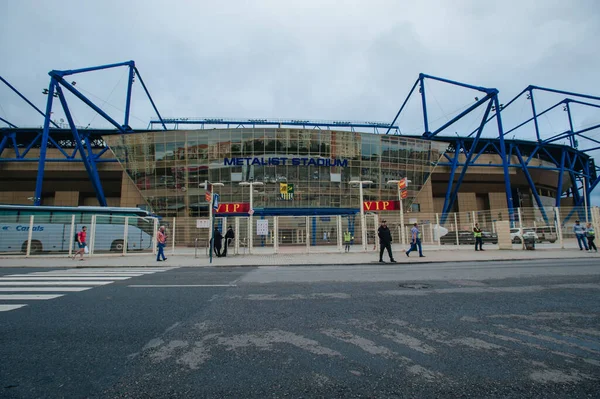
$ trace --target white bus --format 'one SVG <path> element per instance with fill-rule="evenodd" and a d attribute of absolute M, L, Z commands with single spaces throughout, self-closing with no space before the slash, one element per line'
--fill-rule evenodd
<path fill-rule="evenodd" d="M 122 252 L 124 247 L 124 230 L 125 217 L 129 215 L 127 233 L 127 251 L 152 250 L 152 242 L 155 219 L 151 213 L 139 208 L 87 207 L 20 206 L 16 205 L 0 205 L 0 253 L 26 253 L 30 226 L 30 216 L 35 216 L 31 236 L 30 253 L 55 252 L 69 252 L 69 245 L 73 242 L 73 248 L 77 246 L 75 235 L 83 226 L 87 226 L 89 241 L 92 216 L 96 214 L 96 223 L 94 243 L 94 252 Z"/>

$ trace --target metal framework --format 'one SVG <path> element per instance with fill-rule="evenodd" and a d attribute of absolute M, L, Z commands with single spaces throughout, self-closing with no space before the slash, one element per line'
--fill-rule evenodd
<path fill-rule="evenodd" d="M 275 126 L 279 127 L 288 126 L 302 126 L 302 128 L 311 127 L 319 130 L 324 129 L 329 130 L 332 128 L 349 128 L 354 132 L 356 128 L 372 128 L 375 134 L 379 133 L 379 129 L 392 129 L 396 132 L 399 132 L 397 126 L 390 126 L 388 122 L 372 121 L 344 121 L 322 120 L 284 119 L 251 118 L 253 119 L 235 118 L 212 118 L 198 117 L 196 118 L 164 118 L 162 120 L 151 120 L 149 127 L 153 129 L 155 124 L 163 124 L 172 126 L 174 130 L 178 129 L 180 125 L 198 125 L 202 130 L 207 125 L 225 125 L 228 129 L 232 126 L 239 128 L 262 126 Z"/>
<path fill-rule="evenodd" d="M 441 222 L 452 211 L 469 166 L 503 168 L 503 180 L 508 207 L 511 214 L 514 207 L 515 190 L 511 185 L 509 172 L 512 167 L 522 171 L 536 204 L 545 219 L 544 207 L 534 180 L 529 171 L 539 169 L 557 172 L 557 191 L 555 205 L 559 207 L 563 193 L 573 197 L 576 206 L 581 206 L 600 182 L 599 170 L 588 152 L 600 149 L 600 141 L 590 136 L 589 132 L 600 127 L 600 124 L 575 131 L 571 105 L 600 108 L 600 104 L 582 100 L 600 101 L 600 97 L 530 85 L 504 106 L 500 103 L 498 90 L 459 82 L 421 73 L 391 123 L 350 121 L 326 121 L 291 119 L 168 118 L 162 118 L 134 62 L 129 61 L 119 63 L 72 70 L 54 70 L 49 72 L 50 82 L 46 91 L 47 101 L 45 114 L 2 77 L 1 81 L 44 118 L 43 129 L 21 129 L 7 120 L 0 118 L 8 127 L 0 129 L 0 162 L 39 162 L 34 201 L 35 205 L 41 205 L 42 187 L 46 162 L 83 162 L 100 204 L 105 206 L 106 202 L 96 165 L 101 162 L 115 162 L 116 160 L 103 157 L 108 148 L 102 139 L 103 135 L 143 133 L 150 130 L 134 130 L 129 125 L 132 86 L 137 76 L 158 118 L 150 122 L 151 129 L 157 124 L 166 131 L 168 125 L 176 129 L 181 125 L 222 125 L 239 127 L 274 126 L 299 126 L 317 129 L 344 128 L 372 128 L 375 134 L 381 129 L 387 134 L 403 134 L 396 123 L 412 95 L 419 90 L 423 120 L 422 138 L 451 143 L 440 166 L 450 167 L 450 178 L 446 190 Z M 129 69 L 125 110 L 121 125 L 97 105 L 75 88 L 75 82 L 66 81 L 68 76 L 125 66 Z M 429 116 L 425 80 L 431 80 L 477 92 L 474 103 L 432 132 Z M 65 95 L 65 89 L 114 126 L 114 130 L 102 130 L 82 128 L 75 125 Z M 562 105 L 571 128 L 561 133 L 544 139 L 540 131 L 538 118 Z M 531 102 L 532 117 L 508 130 L 504 130 L 501 113 L 523 95 Z M 443 136 L 448 128 L 477 109 L 484 109 L 483 118 L 475 130 L 463 136 Z M 534 91 L 542 91 L 569 96 L 547 109 L 537 113 Z M 505 140 L 506 135 L 533 121 L 537 141 Z M 54 98 L 58 98 L 68 123 L 61 127 L 50 119 Z M 497 138 L 482 138 L 484 126 L 496 119 Z M 476 163 L 483 154 L 494 154 L 500 157 L 500 163 Z M 46 158 L 47 147 L 57 148 L 63 157 Z M 39 158 L 27 158 L 28 151 L 35 147 L 40 149 Z M 14 157 L 2 157 L 3 150 L 13 147 Z M 579 150 L 580 139 L 592 144 L 590 148 Z M 568 174 L 571 186 L 563 189 L 564 174 Z M 557 144 L 562 140 L 568 140 L 569 146 Z"/>
<path fill-rule="evenodd" d="M 3 137 L 0 143 L 0 157 L 9 140 L 13 143 L 16 159 L 2 159 L 3 162 L 18 161 L 38 161 L 39 165 L 34 198 L 34 205 L 41 205 L 41 199 L 45 165 L 48 160 L 46 155 L 49 144 L 58 149 L 65 156 L 59 161 L 66 162 L 83 162 L 95 191 L 99 203 L 102 207 L 107 205 L 96 163 L 103 161 L 99 158 L 108 150 L 97 131 L 91 130 L 83 130 L 75 124 L 63 90 L 68 91 L 116 128 L 116 132 L 120 134 L 126 134 L 135 132 L 129 125 L 132 86 L 137 76 L 158 118 L 162 120 L 161 116 L 133 60 L 125 62 L 71 70 L 53 70 L 49 72 L 50 80 L 48 89 L 43 92 L 47 94 L 46 113 L 42 112 L 8 83 L 3 79 L 1 80 L 44 117 L 43 131 L 38 131 L 22 152 L 19 151 L 19 142 L 23 138 L 17 137 L 17 133 L 27 133 L 31 135 L 32 131 L 19 132 L 13 130 L 16 126 L 9 123 L 9 129 L 2 132 Z M 121 67 L 127 67 L 129 71 L 128 75 L 126 100 L 123 124 L 117 122 L 91 100 L 75 88 L 75 82 L 68 82 L 66 78 L 73 75 Z M 70 136 L 65 135 L 65 130 L 54 131 L 49 124 L 59 127 L 51 118 L 54 97 L 59 99 L 63 111 L 67 119 Z M 25 158 L 30 149 L 39 141 L 40 152 L 39 159 Z M 75 148 L 71 155 L 65 151 L 64 144 L 72 144 Z M 101 146 L 101 150 L 94 153 L 94 146 Z M 162 124 L 164 131 L 166 126 Z"/>
<path fill-rule="evenodd" d="M 574 196 L 575 206 L 582 206 L 584 192 L 588 203 L 590 194 L 600 181 L 599 173 L 593 159 L 586 153 L 600 149 L 600 141 L 583 134 L 600 127 L 600 123 L 575 132 L 570 104 L 577 104 L 600 109 L 600 105 L 567 98 L 542 112 L 536 113 L 534 90 L 541 90 L 553 93 L 600 101 L 600 97 L 534 86 L 529 86 L 504 106 L 499 103 L 498 89 L 480 87 L 424 74 L 420 74 L 386 132 L 387 135 L 398 119 L 417 87 L 421 98 L 423 121 L 423 138 L 450 142 L 450 150 L 444 154 L 445 161 L 437 165 L 450 167 L 450 176 L 446 192 L 442 214 L 442 224 L 446 220 L 448 213 L 452 211 L 460 188 L 469 167 L 502 167 L 504 171 L 504 183 L 508 209 L 511 214 L 514 207 L 514 191 L 510 181 L 509 168 L 519 168 L 524 175 L 536 204 L 545 220 L 549 221 L 538 191 L 529 169 L 541 169 L 557 172 L 557 192 L 555 204 L 559 208 L 563 190 L 563 174 L 568 173 L 573 186 L 566 191 Z M 426 79 L 433 80 L 475 91 L 485 95 L 480 99 L 475 96 L 475 103 L 432 132 L 428 116 L 425 83 Z M 570 129 L 547 139 L 542 139 L 537 118 L 561 105 L 567 113 Z M 503 126 L 501 113 L 524 93 L 531 102 L 532 117 L 505 132 Z M 478 127 L 465 137 L 441 136 L 449 127 L 480 107 L 486 107 L 483 117 Z M 533 121 L 535 128 L 537 142 L 505 140 L 506 135 Z M 498 136 L 494 139 L 483 139 L 482 134 L 484 126 L 496 118 Z M 476 163 L 482 154 L 494 154 L 500 156 L 501 164 Z M 593 148 L 579 151 L 577 137 L 596 144 Z M 569 139 L 570 146 L 556 145 L 556 141 Z M 542 165 L 539 160 L 550 162 L 552 166 Z M 527 154 L 521 151 L 528 147 Z M 538 164 L 533 163 L 534 158 Z M 495 112 L 490 116 L 491 111 Z"/>

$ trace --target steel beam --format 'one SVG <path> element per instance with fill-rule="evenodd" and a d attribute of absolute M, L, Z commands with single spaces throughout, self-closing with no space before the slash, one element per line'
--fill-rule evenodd
<path fill-rule="evenodd" d="M 81 159 L 84 164 L 86 170 L 94 187 L 97 198 L 99 202 L 100 206 L 107 206 L 102 187 L 98 174 L 97 168 L 93 159 L 93 154 L 90 146 L 88 136 L 84 137 L 85 142 L 88 150 L 87 156 L 86 153 L 81 142 L 81 138 L 74 122 L 65 97 L 60 86 L 57 86 L 57 91 L 59 95 L 59 99 L 63 108 L 72 132 L 76 145 L 78 148 L 81 155 Z"/>
<path fill-rule="evenodd" d="M 22 99 L 39 113 L 42 117 L 46 118 L 46 115 L 37 107 L 31 102 L 6 80 L 0 76 L 0 81 L 1 81 L 14 92 Z M 59 127 L 55 122 L 51 121 L 50 121 L 54 126 L 58 128 Z"/>
<path fill-rule="evenodd" d="M 409 92 L 408 96 L 405 99 L 402 105 L 393 120 L 390 124 L 385 133 L 387 135 L 391 129 L 392 129 L 400 114 L 408 102 L 411 96 L 420 80 L 418 78 Z M 398 130 L 400 132 L 399 127 Z"/>
<path fill-rule="evenodd" d="M 504 135 L 499 105 L 498 96 L 496 95 L 493 100 L 497 111 L 496 115 L 497 117 L 497 122 L 499 138 L 500 143 L 499 143 L 504 175 L 505 188 L 507 200 L 507 208 L 508 206 L 510 220 L 512 221 L 513 217 L 513 205 L 512 190 L 510 181 L 509 170 L 509 166 L 510 161 L 506 155 L 506 144 L 504 139 Z"/>
<path fill-rule="evenodd" d="M 167 129 L 163 120 L 151 96 L 138 70 L 134 65 L 133 67 L 135 70 L 135 72 L 138 77 L 143 88 L 151 103 L 153 108 L 157 115 L 162 125 L 164 130 L 168 130 Z"/>
<path fill-rule="evenodd" d="M 49 133 L 49 129 L 53 98 L 56 85 L 56 79 L 51 78 L 48 91 L 48 98 L 47 100 L 43 131 L 41 140 L 39 161 L 34 198 L 34 205 L 37 206 L 41 205 L 42 189 L 45 165 L 46 156 Z"/>
<path fill-rule="evenodd" d="M 528 166 L 523 159 L 520 151 L 518 147 L 516 149 L 516 155 L 521 165 L 524 174 L 529 185 L 535 200 L 541 212 L 545 222 L 548 224 L 549 220 L 547 216 L 542 202 L 537 191 L 535 184 L 532 179 L 528 169 Z"/>
<path fill-rule="evenodd" d="M 423 136 L 429 136 L 429 129 L 427 112 L 426 97 L 425 91 L 424 76 L 426 75 L 420 74 L 419 81 L 420 88 L 419 90 L 421 95 L 422 103 L 422 107 L 424 122 L 424 131 Z"/>
<path fill-rule="evenodd" d="M 449 202 L 446 204 L 447 208 L 444 212 L 449 212 L 449 209 L 451 209 L 455 201 L 459 191 L 460 187 L 468 169 L 469 165 L 472 163 L 471 159 L 475 151 L 481 135 L 483 129 L 492 107 L 493 102 L 490 100 L 487 107 L 482 119 L 479 129 L 475 138 L 471 143 L 471 147 L 466 156 L 464 164 L 466 164 L 462 168 L 454 189 L 449 199 Z"/>

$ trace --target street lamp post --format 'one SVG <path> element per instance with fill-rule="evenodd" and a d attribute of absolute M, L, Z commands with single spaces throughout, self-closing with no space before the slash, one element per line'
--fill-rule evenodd
<path fill-rule="evenodd" d="M 358 184 L 359 186 L 360 207 L 361 225 L 361 237 L 362 241 L 363 251 L 367 251 L 366 232 L 365 216 L 364 212 L 363 193 L 363 184 L 373 184 L 373 182 L 369 180 L 357 181 L 359 180 L 349 181 L 349 184 Z"/>
<path fill-rule="evenodd" d="M 402 180 L 390 180 L 386 182 L 388 183 L 386 184 L 396 184 L 397 188 L 398 195 L 400 208 L 400 213 L 401 235 L 401 240 L 403 245 L 407 244 L 406 243 L 404 217 L 402 194 L 402 190 L 400 188 L 399 184 Z M 406 185 L 408 188 L 408 184 L 411 183 L 411 180 L 406 180 Z"/>
<path fill-rule="evenodd" d="M 252 252 L 253 238 L 253 224 L 252 226 L 254 209 L 253 208 L 253 196 L 254 186 L 261 186 L 265 183 L 261 182 L 240 182 L 239 185 L 242 186 L 250 186 L 250 207 L 248 227 L 248 250 L 250 254 Z"/>
<path fill-rule="evenodd" d="M 211 226 L 209 230 L 209 263 L 212 263 L 213 254 L 214 246 L 214 218 L 215 220 L 213 207 L 214 203 L 214 194 L 216 193 L 211 192 L 211 196 L 209 204 L 209 225 Z M 215 187 L 218 186 L 224 186 L 224 184 L 219 182 L 215 183 L 209 183 L 207 180 L 205 183 L 201 183 L 199 186 L 207 190 L 209 186 Z"/>

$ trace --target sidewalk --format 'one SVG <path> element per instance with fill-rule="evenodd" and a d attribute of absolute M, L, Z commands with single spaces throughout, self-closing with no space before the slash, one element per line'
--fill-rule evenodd
<path fill-rule="evenodd" d="M 0 258 L 0 267 L 158 267 L 172 267 L 243 266 L 254 267 L 258 266 L 351 265 L 378 264 L 378 255 L 375 251 L 342 253 L 337 252 L 303 253 L 282 253 L 278 254 L 262 253 L 258 247 L 255 254 L 249 255 L 235 255 L 224 258 L 214 257 L 211 265 L 204 252 L 195 259 L 193 251 L 188 254 L 184 250 L 180 250 L 174 255 L 167 251 L 168 260 L 164 262 L 156 262 L 155 256 L 150 254 L 130 255 L 125 257 L 116 255 L 97 255 L 84 261 L 72 260 L 63 255 L 49 255 L 33 256 L 29 258 L 19 257 L 8 257 Z M 600 262 L 600 253 L 590 253 L 573 248 L 565 249 L 537 249 L 532 251 L 488 249 L 482 252 L 477 252 L 470 248 L 450 249 L 433 247 L 423 249 L 425 257 L 421 258 L 414 251 L 408 259 L 400 246 L 393 248 L 397 264 L 408 264 L 446 262 L 499 261 L 557 259 L 589 258 L 593 262 Z M 384 260 L 388 259 L 385 252 Z"/>

